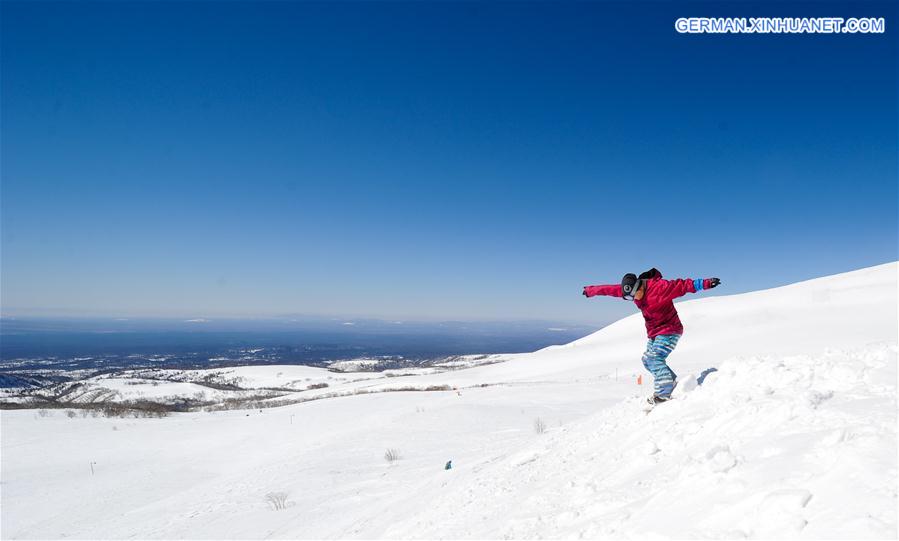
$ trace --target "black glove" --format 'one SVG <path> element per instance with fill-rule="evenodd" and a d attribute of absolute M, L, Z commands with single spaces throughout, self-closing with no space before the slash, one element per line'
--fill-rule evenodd
<path fill-rule="evenodd" d="M 721 283 L 719 278 L 715 277 L 715 278 L 706 279 L 706 284 L 705 282 L 704 287 L 705 289 L 709 289 L 717 287 Z"/>

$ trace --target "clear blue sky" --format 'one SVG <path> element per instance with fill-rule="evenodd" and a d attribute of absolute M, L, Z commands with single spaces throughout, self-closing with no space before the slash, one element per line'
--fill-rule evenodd
<path fill-rule="evenodd" d="M 529 318 L 600 323 L 634 310 L 627 302 L 581 298 L 581 285 L 619 281 L 622 274 L 657 266 L 667 277 L 722 277 L 721 295 L 763 288 L 897 260 L 897 15 L 895 2 L 770 4 L 476 3 L 2 2 L 2 307 L 4 314 L 168 316 L 331 314 L 402 318 Z M 681 16 L 884 16 L 886 35 L 680 35 L 672 23 Z"/>

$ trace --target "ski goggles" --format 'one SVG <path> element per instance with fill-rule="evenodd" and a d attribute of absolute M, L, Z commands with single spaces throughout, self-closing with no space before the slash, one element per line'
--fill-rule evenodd
<path fill-rule="evenodd" d="M 622 283 L 622 297 L 626 300 L 634 300 L 636 292 L 638 291 L 643 283 L 643 280 L 638 279 L 632 284 Z"/>

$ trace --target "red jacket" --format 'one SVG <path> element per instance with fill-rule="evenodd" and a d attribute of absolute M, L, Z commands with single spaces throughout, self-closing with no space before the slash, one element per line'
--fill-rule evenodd
<path fill-rule="evenodd" d="M 634 302 L 644 316 L 648 338 L 652 339 L 659 335 L 676 334 L 683 334 L 683 327 L 672 300 L 688 293 L 694 293 L 708 286 L 703 279 L 685 279 L 663 280 L 660 272 L 656 271 L 645 279 L 645 292 L 643 298 Z M 620 284 L 614 285 L 600 285 L 586 286 L 583 293 L 588 297 L 603 295 L 623 298 L 622 288 Z"/>

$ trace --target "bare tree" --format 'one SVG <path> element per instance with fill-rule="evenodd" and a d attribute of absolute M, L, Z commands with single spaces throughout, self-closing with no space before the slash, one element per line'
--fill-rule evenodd
<path fill-rule="evenodd" d="M 537 418 L 534 422 L 534 429 L 537 434 L 543 434 L 547 429 L 547 427 L 545 423 L 541 418 Z"/>
<path fill-rule="evenodd" d="M 389 462 L 389 463 L 393 463 L 401 458 L 400 452 L 396 449 L 390 448 L 386 450 L 384 456 L 385 460 Z"/>
<path fill-rule="evenodd" d="M 273 510 L 284 510 L 287 506 L 287 492 L 271 492 L 265 495 L 265 501 L 271 506 Z"/>

